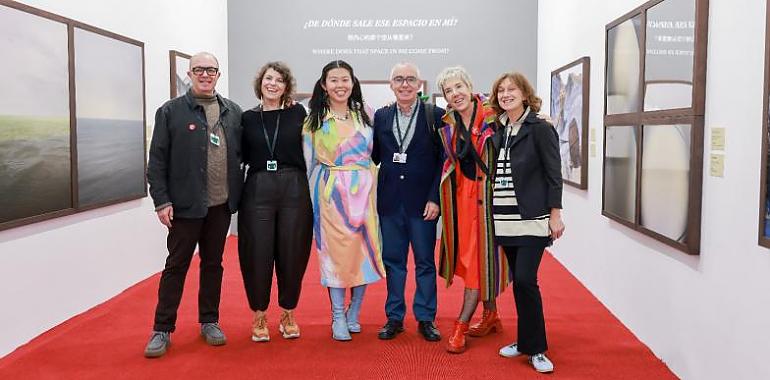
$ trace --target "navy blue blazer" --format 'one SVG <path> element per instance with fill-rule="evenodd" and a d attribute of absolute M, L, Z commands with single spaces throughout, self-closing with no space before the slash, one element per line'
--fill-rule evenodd
<path fill-rule="evenodd" d="M 414 135 L 406 151 L 408 161 L 404 164 L 392 162 L 393 154 L 398 152 L 398 144 L 393 132 L 393 125 L 396 112 L 396 104 L 380 108 L 375 112 L 373 125 L 374 131 L 372 158 L 375 164 L 380 164 L 377 189 L 377 206 L 379 215 L 392 215 L 402 204 L 408 216 L 422 216 L 426 204 L 429 200 L 439 205 L 439 188 L 442 165 L 442 151 L 435 128 L 441 127 L 445 110 L 439 107 L 433 107 L 434 129 L 430 129 L 425 113 L 425 104 L 420 100 Z"/>

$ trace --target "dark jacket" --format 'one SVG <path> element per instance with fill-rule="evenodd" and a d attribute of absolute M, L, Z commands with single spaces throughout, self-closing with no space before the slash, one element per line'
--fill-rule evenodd
<path fill-rule="evenodd" d="M 207 151 L 209 144 L 209 129 L 203 107 L 197 103 L 190 90 L 184 95 L 168 101 L 157 110 L 155 117 L 155 124 L 149 154 L 147 176 L 150 187 L 150 194 L 156 207 L 169 203 L 173 204 L 174 216 L 184 218 L 201 218 L 206 216 L 208 207 L 207 178 Z M 223 127 L 227 144 L 228 202 L 230 212 L 235 212 L 239 203 L 243 179 L 243 173 L 240 166 L 241 158 L 241 109 L 237 104 L 217 94 L 220 110 L 219 122 Z"/>
<path fill-rule="evenodd" d="M 433 106 L 433 130 L 428 123 L 424 103 L 420 101 L 418 114 L 414 126 L 414 135 L 406 151 L 408 161 L 404 164 L 393 163 L 393 154 L 399 151 L 398 143 L 393 133 L 393 126 L 397 105 L 393 104 L 379 109 L 375 113 L 373 126 L 374 130 L 372 158 L 375 164 L 380 164 L 377 189 L 377 201 L 378 213 L 382 215 L 392 215 L 402 204 L 408 216 L 422 216 L 427 200 L 439 204 L 439 187 L 442 161 L 441 156 L 441 148 L 435 129 L 443 125 L 441 119 L 444 114 L 444 109 Z M 401 126 L 405 133 L 406 126 Z"/>
<path fill-rule="evenodd" d="M 558 134 L 552 125 L 546 121 L 539 118 L 536 112 L 530 112 L 523 122 L 521 128 L 512 142 L 509 157 L 512 173 L 512 179 L 517 198 L 519 210 L 523 218 L 531 218 L 550 213 L 551 208 L 562 208 L 562 192 L 561 161 L 558 144 Z M 495 157 L 497 161 L 504 140 L 505 128 L 500 126 L 493 139 L 496 152 Z"/>

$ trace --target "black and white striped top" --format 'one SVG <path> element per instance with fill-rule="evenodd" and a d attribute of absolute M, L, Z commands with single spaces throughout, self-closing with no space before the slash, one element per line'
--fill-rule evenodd
<path fill-rule="evenodd" d="M 493 191 L 493 215 L 496 240 L 500 245 L 522 245 L 546 243 L 550 241 L 549 214 L 542 215 L 529 219 L 525 219 L 521 216 L 513 183 L 510 162 L 510 150 L 511 144 L 521 127 L 522 122 L 529 112 L 528 108 L 517 122 L 510 123 L 505 113 L 500 118 L 501 124 L 506 125 L 504 139 L 498 156 L 495 180 Z"/>

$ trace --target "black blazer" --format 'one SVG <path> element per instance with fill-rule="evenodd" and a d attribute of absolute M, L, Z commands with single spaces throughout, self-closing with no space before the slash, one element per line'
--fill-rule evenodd
<path fill-rule="evenodd" d="M 157 110 L 155 117 L 155 124 L 149 154 L 147 173 L 150 194 L 156 207 L 172 202 L 175 217 L 188 218 L 201 218 L 206 216 L 208 208 L 207 175 L 206 170 L 208 162 L 209 128 L 203 107 L 198 104 L 190 90 L 184 95 L 168 101 Z M 243 173 L 241 167 L 241 108 L 235 103 L 217 94 L 220 110 L 219 122 L 223 127 L 227 144 L 228 205 L 231 212 L 237 211 L 243 180 Z"/>
<path fill-rule="evenodd" d="M 523 122 L 521 128 L 510 145 L 509 162 L 511 169 L 514 188 L 520 212 L 523 218 L 531 218 L 550 213 L 551 208 L 562 208 L 562 189 L 561 164 L 558 143 L 558 135 L 554 127 L 546 121 L 539 118 L 536 112 L 530 112 Z M 497 164 L 504 140 L 505 130 L 502 126 L 498 124 L 498 130 L 493 138 L 495 149 L 495 169 Z"/>
<path fill-rule="evenodd" d="M 393 132 L 393 125 L 396 114 L 396 103 L 379 109 L 375 113 L 373 126 L 374 130 L 372 158 L 375 164 L 380 164 L 377 188 L 377 206 L 379 215 L 392 215 L 402 204 L 408 216 L 422 216 L 427 200 L 439 204 L 439 186 L 442 166 L 441 149 L 434 129 L 442 125 L 441 119 L 445 112 L 441 107 L 433 107 L 434 130 L 430 128 L 425 112 L 425 104 L 420 101 L 418 115 L 414 125 L 415 133 L 406 151 L 407 164 L 392 163 L 393 154 L 398 152 L 398 144 Z"/>

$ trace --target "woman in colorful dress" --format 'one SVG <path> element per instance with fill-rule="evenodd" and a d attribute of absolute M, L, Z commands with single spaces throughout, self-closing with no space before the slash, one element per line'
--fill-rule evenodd
<path fill-rule="evenodd" d="M 328 288 L 332 312 L 332 338 L 344 342 L 352 339 L 350 333 L 360 333 L 359 313 L 367 285 L 386 277 L 381 255 L 381 240 L 376 208 L 376 169 L 371 159 L 373 132 L 369 116 L 363 110 L 363 101 L 359 82 L 349 64 L 340 60 L 335 60 L 324 66 L 320 79 L 316 83 L 309 103 L 310 113 L 305 122 L 303 133 L 306 159 L 313 206 L 313 228 L 321 275 L 322 285 Z M 351 289 L 350 305 L 345 310 L 345 295 L 347 287 Z"/>
<path fill-rule="evenodd" d="M 553 372 L 554 365 L 544 354 L 547 347 L 542 301 L 537 279 L 537 273 L 545 248 L 562 235 L 565 228 L 561 219 L 562 191 L 561 162 L 557 132 L 551 124 L 537 116 L 542 102 L 525 76 L 519 73 L 505 73 L 494 82 L 490 103 L 498 115 L 499 129 L 493 140 L 498 149 L 493 200 L 495 239 L 503 248 L 513 275 L 513 291 L 518 320 L 518 341 L 501 348 L 499 354 L 504 357 L 529 356 L 529 361 L 536 371 L 543 373 Z"/>
<path fill-rule="evenodd" d="M 240 264 L 249 306 L 254 312 L 252 327 L 252 340 L 256 342 L 268 342 L 270 338 L 267 322 L 267 310 L 270 300 L 274 267 L 277 276 L 278 302 L 282 310 L 280 318 L 279 330 L 285 339 L 299 338 L 300 331 L 293 314 L 298 302 L 303 278 L 309 258 L 312 238 L 312 212 L 303 153 L 302 127 L 307 114 L 301 105 L 293 102 L 291 97 L 295 86 L 294 79 L 288 66 L 280 62 L 269 62 L 258 71 L 254 84 L 254 92 L 261 101 L 259 106 L 242 114 L 243 131 L 242 146 L 243 162 L 249 166 L 238 215 L 239 238 L 238 243 Z"/>
<path fill-rule="evenodd" d="M 509 272 L 503 253 L 494 243 L 492 212 L 492 184 L 494 157 L 494 148 L 491 137 L 495 134 L 494 124 L 495 116 L 494 110 L 486 105 L 478 94 L 473 94 L 470 77 L 463 67 L 448 67 L 439 74 L 438 85 L 448 103 L 448 110 L 443 119 L 445 125 L 439 129 L 445 155 L 440 187 L 440 201 L 442 220 L 442 230 L 440 264 L 439 272 L 449 286 L 456 275 L 464 280 L 465 288 L 462 308 L 446 347 L 447 351 L 454 353 L 464 352 L 466 345 L 465 335 L 482 336 L 501 330 L 502 326 L 496 311 L 495 299 L 507 286 Z M 469 323 L 477 307 L 479 300 L 483 301 L 484 311 L 481 321 L 469 327 Z"/>

